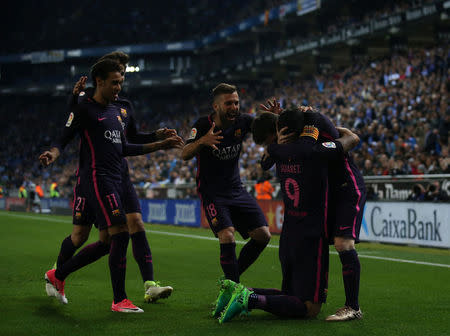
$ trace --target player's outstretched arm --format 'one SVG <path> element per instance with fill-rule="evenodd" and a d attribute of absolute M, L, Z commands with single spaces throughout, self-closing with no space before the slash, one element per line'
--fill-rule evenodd
<path fill-rule="evenodd" d="M 189 160 L 199 153 L 200 150 L 204 147 L 210 147 L 215 150 L 217 150 L 216 145 L 220 143 L 223 136 L 220 135 L 222 131 L 220 130 L 214 133 L 215 123 L 213 122 L 211 127 L 207 133 L 194 142 L 185 145 L 182 152 L 182 156 L 183 160 Z"/>
<path fill-rule="evenodd" d="M 162 140 L 175 136 L 177 136 L 177 131 L 174 129 L 169 129 L 165 127 L 166 128 L 157 129 L 155 132 L 156 137 L 158 140 Z"/>
<path fill-rule="evenodd" d="M 340 135 L 340 138 L 336 139 L 336 141 L 339 141 L 342 145 L 344 152 L 347 152 L 357 146 L 360 141 L 360 138 L 354 133 L 348 129 L 347 128 L 337 127 L 337 129 Z"/>
<path fill-rule="evenodd" d="M 184 145 L 184 142 L 182 138 L 178 136 L 173 136 L 163 140 L 142 145 L 134 144 L 130 144 L 125 141 L 123 136 L 122 142 L 123 140 L 123 156 L 136 156 L 140 155 L 154 152 L 158 150 L 162 150 L 171 149 L 175 148 L 182 149 Z"/>
<path fill-rule="evenodd" d="M 49 166 L 51 164 L 59 157 L 60 153 L 59 149 L 57 147 L 53 147 L 48 151 L 46 151 L 42 153 L 39 157 L 39 160 L 41 164 L 45 167 Z"/>

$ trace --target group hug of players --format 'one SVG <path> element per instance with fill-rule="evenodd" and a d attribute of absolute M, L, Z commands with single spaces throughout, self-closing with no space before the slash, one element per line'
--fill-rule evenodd
<path fill-rule="evenodd" d="M 79 161 L 74 189 L 73 222 L 72 232 L 62 242 L 55 266 L 45 273 L 47 295 L 56 297 L 63 305 L 68 303 L 64 290 L 66 276 L 108 254 L 113 296 L 111 311 L 133 313 L 144 312 L 127 298 L 125 287 L 126 255 L 130 237 L 134 256 L 139 267 L 144 285 L 144 301 L 150 302 L 169 297 L 174 288 L 163 286 L 154 279 L 151 248 L 146 237 L 139 201 L 130 179 L 126 157 L 175 148 L 182 149 L 181 156 L 185 161 L 197 157 L 197 190 L 209 224 L 220 245 L 220 264 L 224 274 L 219 281 L 219 292 L 212 314 L 221 324 L 254 309 L 261 309 L 282 317 L 300 318 L 317 316 L 326 298 L 328 282 L 329 244 L 334 244 L 341 260 L 346 302 L 336 313 L 327 317 L 326 321 L 346 321 L 363 317 L 358 304 L 360 265 L 355 246 L 358 240 L 365 200 L 365 185 L 348 152 L 359 143 L 359 137 L 347 129 L 335 127 L 328 118 L 308 107 L 299 107 L 282 110 L 276 100 L 261 106 L 264 111 L 256 117 L 240 113 L 239 96 L 236 86 L 221 83 L 212 90 L 212 113 L 196 120 L 186 144 L 174 129 L 163 128 L 150 133 L 138 132 L 131 103 L 119 96 L 129 56 L 121 52 L 113 52 L 102 57 L 90 70 L 94 88 L 85 88 L 87 77 L 82 77 L 75 86 L 69 102 L 70 114 L 61 135 L 39 158 L 44 167 L 54 162 L 68 143 L 80 136 Z M 260 163 L 265 171 L 275 165 L 285 207 L 279 251 L 283 280 L 281 290 L 249 287 L 240 282 L 240 276 L 256 260 L 267 245 L 271 237 L 265 217 L 255 199 L 242 185 L 239 174 L 239 158 L 243 141 L 250 132 L 257 144 L 266 146 Z M 93 224 L 99 229 L 99 240 L 78 250 L 86 242 Z M 248 241 L 236 256 L 235 231 Z"/>

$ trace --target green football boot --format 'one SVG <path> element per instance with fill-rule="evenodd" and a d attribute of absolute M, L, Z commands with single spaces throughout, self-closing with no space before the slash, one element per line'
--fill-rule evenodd
<path fill-rule="evenodd" d="M 234 317 L 238 315 L 244 315 L 248 314 L 248 304 L 249 296 L 254 293 L 241 284 L 236 286 L 236 287 L 228 304 L 225 309 L 222 313 L 219 319 L 219 323 L 224 323 L 230 321 Z"/>
<path fill-rule="evenodd" d="M 220 287 L 220 291 L 218 296 L 214 304 L 214 307 L 212 312 L 212 316 L 214 317 L 218 317 L 223 310 L 224 310 L 231 298 L 234 290 L 235 288 L 238 284 L 231 280 L 222 278 L 218 281 L 218 283 Z"/>

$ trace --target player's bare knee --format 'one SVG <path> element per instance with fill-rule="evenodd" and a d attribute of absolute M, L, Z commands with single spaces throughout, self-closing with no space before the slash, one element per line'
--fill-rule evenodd
<path fill-rule="evenodd" d="M 334 245 L 337 252 L 342 252 L 351 250 L 355 249 L 355 243 L 354 239 L 343 237 L 335 237 L 334 240 Z"/>
<path fill-rule="evenodd" d="M 249 232 L 249 236 L 253 239 L 257 241 L 262 244 L 268 244 L 271 238 L 271 234 L 268 228 L 269 227 L 261 227 Z"/>
<path fill-rule="evenodd" d="M 128 228 L 126 224 L 122 224 L 124 225 L 115 225 L 108 228 L 108 231 L 109 235 L 113 235 L 118 234 L 122 232 L 128 232 Z"/>
<path fill-rule="evenodd" d="M 71 234 L 71 238 L 73 245 L 78 247 L 84 244 L 87 240 L 89 236 L 90 231 L 90 227 L 79 226 L 75 226 Z"/>
<path fill-rule="evenodd" d="M 145 231 L 143 219 L 142 221 L 142 215 L 139 213 L 132 213 L 126 215 L 127 219 L 127 224 L 130 235 L 131 235 L 137 232 Z"/>
<path fill-rule="evenodd" d="M 232 227 L 228 227 L 218 232 L 219 243 L 223 244 L 231 243 L 235 242 L 234 232 L 234 228 Z"/>
<path fill-rule="evenodd" d="M 103 244 L 108 245 L 110 244 L 110 234 L 108 233 L 108 229 L 104 229 L 99 231 L 99 239 Z"/>

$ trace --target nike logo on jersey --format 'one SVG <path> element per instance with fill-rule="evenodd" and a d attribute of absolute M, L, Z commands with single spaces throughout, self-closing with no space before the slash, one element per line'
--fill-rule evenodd
<path fill-rule="evenodd" d="M 98 121 L 102 121 L 108 118 L 104 117 L 102 118 L 98 118 Z"/>
<path fill-rule="evenodd" d="M 344 230 L 350 228 L 350 226 L 343 226 L 339 227 L 340 230 Z"/>

